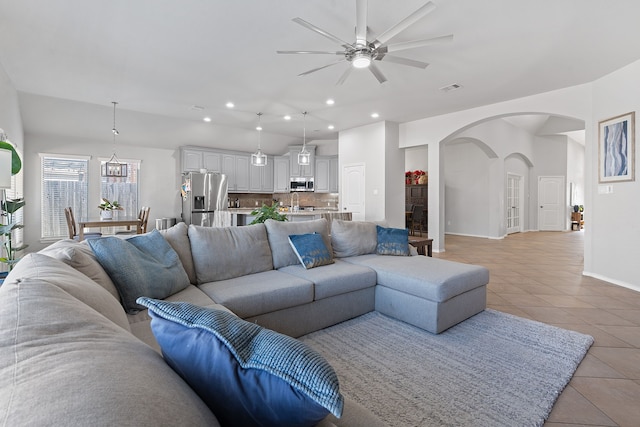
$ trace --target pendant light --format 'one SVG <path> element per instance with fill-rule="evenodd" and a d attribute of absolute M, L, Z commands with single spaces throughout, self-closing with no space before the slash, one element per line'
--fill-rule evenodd
<path fill-rule="evenodd" d="M 101 176 L 112 177 L 127 177 L 127 164 L 119 161 L 115 153 L 116 137 L 119 133 L 116 127 L 116 108 L 117 102 L 113 101 L 113 126 L 112 130 L 113 136 L 114 152 L 110 160 L 106 162 L 105 166 L 102 170 Z"/>
<path fill-rule="evenodd" d="M 307 113 L 306 110 L 303 114 L 303 145 L 302 149 L 298 155 L 298 164 L 304 166 L 310 164 L 310 152 L 306 148 L 306 117 Z"/>
<path fill-rule="evenodd" d="M 256 152 L 251 155 L 251 166 L 267 166 L 267 156 L 262 152 L 261 147 L 261 133 L 262 129 L 261 124 L 261 118 L 262 112 L 257 113 L 258 117 L 258 125 L 256 128 L 258 132 L 258 147 Z"/>

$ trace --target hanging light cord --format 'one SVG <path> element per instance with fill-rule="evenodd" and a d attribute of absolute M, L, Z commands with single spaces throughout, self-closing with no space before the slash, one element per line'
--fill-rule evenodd
<path fill-rule="evenodd" d="M 307 113 L 305 110 L 303 113 L 303 151 L 305 150 L 306 144 L 306 117 Z"/>
<path fill-rule="evenodd" d="M 259 121 L 257 129 L 259 133 L 257 134 L 259 135 L 258 142 L 258 149 L 260 152 L 261 148 L 261 133 L 262 129 L 261 122 L 261 117 L 263 113 L 259 112 L 260 113 L 257 113 Z"/>

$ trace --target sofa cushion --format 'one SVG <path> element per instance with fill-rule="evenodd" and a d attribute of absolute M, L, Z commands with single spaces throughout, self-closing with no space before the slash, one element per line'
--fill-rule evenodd
<path fill-rule="evenodd" d="M 332 253 L 331 241 L 329 236 L 327 220 L 323 219 L 295 222 L 284 222 L 270 219 L 264 222 L 266 228 L 273 259 L 273 267 L 276 269 L 290 265 L 297 264 L 299 261 L 289 242 L 289 236 L 293 235 L 313 233 L 319 233 L 322 237 L 329 252 Z"/>
<path fill-rule="evenodd" d="M 112 294 L 116 299 L 120 299 L 117 288 L 107 273 L 97 260 L 91 248 L 85 243 L 79 243 L 70 239 L 65 239 L 54 243 L 47 247 L 39 251 L 39 253 L 55 258 L 61 261 L 79 271 L 100 285 Z"/>
<path fill-rule="evenodd" d="M 264 224 L 256 224 L 242 227 L 205 227 L 190 225 L 188 231 L 198 284 L 234 278 L 273 269 L 270 249 Z"/>
<path fill-rule="evenodd" d="M 300 265 L 294 265 L 281 268 L 278 271 L 296 276 L 314 283 L 314 300 L 320 300 L 325 298 L 375 286 L 376 284 L 376 272 L 370 268 L 345 262 L 341 260 L 335 260 L 334 264 L 318 267 L 313 269 L 307 270 Z"/>
<path fill-rule="evenodd" d="M 274 270 L 268 271 L 200 285 L 200 289 L 216 302 L 223 305 L 242 318 L 259 315 L 311 302 L 313 301 L 314 291 L 312 282 Z"/>
<path fill-rule="evenodd" d="M 148 310 L 144 309 L 135 314 L 126 314 L 132 334 L 159 352 L 160 348 L 155 339 L 150 327 L 151 318 L 148 313 Z M 166 298 L 165 301 L 182 302 L 187 302 L 195 305 L 207 307 L 212 307 L 232 312 L 221 305 L 216 303 L 200 289 L 193 285 L 189 285 L 184 289 Z"/>
<path fill-rule="evenodd" d="M 347 258 L 344 261 L 369 267 L 376 271 L 378 284 L 422 298 L 436 302 L 442 302 L 468 291 L 487 284 L 489 280 L 489 271 L 484 267 L 422 256 L 400 257 L 390 257 L 374 255 L 363 255 L 363 256 Z"/>
<path fill-rule="evenodd" d="M 334 263 L 332 255 L 328 250 L 321 235 L 317 233 L 308 233 L 310 234 L 292 235 L 289 236 L 289 242 L 299 260 L 306 269 L 314 268 L 315 267 Z"/>
<path fill-rule="evenodd" d="M 189 278 L 190 283 L 197 284 L 197 280 L 192 256 L 190 243 L 188 235 L 188 227 L 184 222 L 180 222 L 175 225 L 165 230 L 159 230 L 159 231 L 176 252 Z"/>
<path fill-rule="evenodd" d="M 5 426 L 45 425 L 58 426 L 86 425 L 99 426 L 171 425 L 198 426 L 219 426 L 215 416 L 196 394 L 165 362 L 160 355 L 126 331 L 77 298 L 61 284 L 55 285 L 45 276 L 45 269 L 38 264 L 36 269 L 41 269 L 42 277 L 20 279 L 12 272 L 11 278 L 0 287 L 0 418 Z M 118 302 L 98 285 L 84 278 L 86 288 L 94 287 L 119 306 Z M 37 257 L 29 261 L 27 256 L 16 265 L 42 260 Z"/>
<path fill-rule="evenodd" d="M 199 307 L 186 303 L 173 303 L 141 297 L 139 302 L 148 306 L 152 319 L 152 329 L 161 347 L 165 359 L 190 385 L 217 415 L 223 425 L 254 426 L 314 426 L 330 413 L 340 418 L 343 408 L 343 399 L 339 391 L 338 377 L 333 369 L 321 355 L 300 341 L 242 320 L 224 311 Z"/>
<path fill-rule="evenodd" d="M 331 240 L 335 258 L 339 258 L 369 254 L 376 252 L 377 242 L 377 235 L 376 224 L 372 222 L 335 220 L 334 218 L 331 228 Z"/>
<path fill-rule="evenodd" d="M 377 242 L 376 253 L 380 255 L 409 256 L 408 229 L 390 228 L 378 226 L 376 226 L 377 232 Z"/>
<path fill-rule="evenodd" d="M 125 239 L 114 237 L 91 239 L 88 243 L 96 255 L 97 259 L 112 279 L 117 287 L 125 310 L 129 313 L 134 313 L 142 309 L 135 301 L 139 296 L 147 296 L 155 298 L 165 298 L 183 289 L 189 285 L 189 279 L 176 253 L 170 245 L 156 229 L 149 233 Z"/>
<path fill-rule="evenodd" d="M 0 288 L 5 288 L 11 283 L 20 283 L 28 278 L 41 280 L 61 289 L 109 320 L 129 332 L 129 324 L 123 309 L 118 299 L 114 298 L 109 292 L 86 276 L 65 263 L 51 257 L 38 253 L 31 253 L 22 258 L 7 277 L 4 284 Z"/>

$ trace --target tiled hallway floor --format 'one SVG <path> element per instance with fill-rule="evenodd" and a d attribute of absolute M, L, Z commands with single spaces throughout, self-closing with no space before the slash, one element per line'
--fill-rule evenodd
<path fill-rule="evenodd" d="M 582 362 L 570 383 L 560 396 L 545 426 L 550 427 L 573 426 L 640 426 L 640 293 L 635 291 L 582 275 L 584 233 L 580 231 L 566 232 L 537 232 L 513 234 L 502 240 L 446 235 L 445 253 L 434 253 L 435 257 L 482 265 L 489 268 L 491 276 L 488 288 L 488 307 L 527 318 L 588 334 L 595 338 L 595 342 Z"/>

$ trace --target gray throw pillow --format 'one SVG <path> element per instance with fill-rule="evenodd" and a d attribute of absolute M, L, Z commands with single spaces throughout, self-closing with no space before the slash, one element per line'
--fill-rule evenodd
<path fill-rule="evenodd" d="M 145 308 L 136 303 L 136 299 L 142 296 L 163 299 L 185 288 L 190 285 L 189 279 L 182 265 L 176 252 L 156 229 L 149 233 L 135 236 L 125 240 L 115 237 L 92 239 L 88 241 L 99 262 L 107 272 L 116 286 L 120 294 L 122 303 L 126 311 L 133 314 Z"/>
<path fill-rule="evenodd" d="M 297 264 L 300 262 L 289 241 L 289 236 L 294 235 L 314 233 L 320 234 L 329 252 L 332 253 L 331 240 L 329 236 L 327 220 L 323 219 L 295 222 L 285 222 L 269 219 L 264 224 L 266 228 L 270 247 L 273 258 L 273 268 L 277 269 L 291 265 Z"/>
<path fill-rule="evenodd" d="M 377 243 L 377 234 L 376 223 L 372 222 L 356 221 L 347 221 L 334 219 L 332 223 L 331 231 L 331 240 L 333 248 L 334 256 L 338 258 L 362 255 L 376 253 Z"/>

